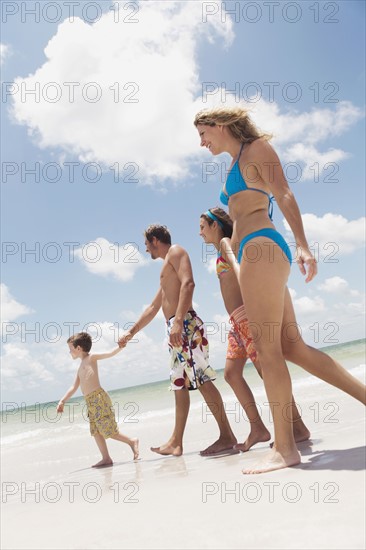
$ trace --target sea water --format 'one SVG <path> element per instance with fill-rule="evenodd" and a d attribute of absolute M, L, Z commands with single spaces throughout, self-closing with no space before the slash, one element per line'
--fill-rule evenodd
<path fill-rule="evenodd" d="M 13 404 L 3 404 L 4 409 L 1 413 L 1 443 L 3 452 L 12 449 L 21 448 L 22 452 L 35 446 L 50 445 L 51 441 L 67 443 L 79 438 L 89 436 L 89 427 L 85 402 L 83 397 L 72 398 L 67 404 L 63 414 L 56 413 L 57 402 L 36 403 L 32 406 L 23 406 L 17 407 Z M 105 388 L 110 395 L 121 431 L 131 432 L 137 425 L 146 424 L 153 430 L 161 423 L 169 422 L 173 430 L 175 409 L 173 392 L 169 390 L 169 379 L 162 381 L 110 391 Z M 327 347 L 322 349 L 339 362 L 353 375 L 364 380 L 365 370 L 365 339 L 363 339 Z M 229 418 L 239 411 L 237 400 L 230 386 L 224 381 L 224 370 L 218 370 L 215 384 L 221 393 Z M 252 390 L 258 405 L 265 403 L 266 399 L 263 383 L 253 365 L 250 363 L 245 366 L 244 373 L 245 378 Z M 293 392 L 296 400 L 296 390 L 305 386 L 314 387 L 323 382 L 309 374 L 299 367 L 288 363 L 293 385 Z M 207 409 L 199 392 L 190 392 L 191 400 L 191 412 Z"/>

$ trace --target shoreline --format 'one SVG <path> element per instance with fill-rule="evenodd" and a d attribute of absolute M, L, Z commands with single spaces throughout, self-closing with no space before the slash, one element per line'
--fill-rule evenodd
<path fill-rule="evenodd" d="M 114 394 L 131 391 L 147 388 L 153 389 L 163 384 L 169 384 L 168 377 L 167 378 L 151 382 L 136 385 L 117 388 L 112 390 L 104 388 L 110 394 L 113 399 Z M 358 345 L 362 343 L 364 344 L 364 358 L 366 362 L 366 338 L 359 339 L 348 341 L 323 347 L 316 349 L 329 353 L 334 351 L 336 356 L 337 349 L 349 345 Z M 14 409 L 15 413 L 22 408 L 29 409 L 35 406 L 46 406 L 58 403 L 59 398 L 51 401 L 40 402 L 36 401 L 35 403 Z M 245 371 L 247 372 L 248 368 L 253 372 L 255 372 L 255 367 L 249 359 L 245 367 Z M 67 403 L 74 403 L 83 399 L 82 394 L 81 396 L 73 397 Z M 218 373 L 218 378 L 223 376 L 224 368 L 215 368 L 216 373 Z M 290 364 L 290 368 L 295 367 L 300 373 L 303 372 L 305 377 L 308 373 L 295 365 Z M 5 409 L 0 409 L 0 416 L 7 412 Z M 8 402 L 2 401 L 2 403 L 10 403 Z M 167 357 L 167 366 L 168 364 L 168 355 Z"/>

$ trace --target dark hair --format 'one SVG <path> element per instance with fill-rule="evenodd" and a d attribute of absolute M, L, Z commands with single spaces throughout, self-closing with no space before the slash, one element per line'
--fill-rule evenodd
<path fill-rule="evenodd" d="M 80 332 L 69 337 L 67 341 L 67 343 L 72 343 L 73 347 L 76 348 L 80 346 L 84 352 L 89 352 L 92 346 L 92 341 L 91 337 L 88 333 L 84 332 Z"/>
<path fill-rule="evenodd" d="M 233 223 L 229 215 L 224 210 L 219 207 L 215 207 L 208 210 L 221 222 L 221 227 L 219 223 L 219 225 L 222 230 L 225 237 L 231 238 L 233 230 Z M 201 214 L 201 218 L 204 218 L 210 226 L 214 223 L 214 220 L 206 213 Z"/>
<path fill-rule="evenodd" d="M 162 243 L 171 245 L 171 236 L 167 227 L 162 225 L 157 224 L 153 224 L 148 226 L 144 233 L 145 238 L 150 242 L 152 242 L 153 237 L 156 237 Z"/>

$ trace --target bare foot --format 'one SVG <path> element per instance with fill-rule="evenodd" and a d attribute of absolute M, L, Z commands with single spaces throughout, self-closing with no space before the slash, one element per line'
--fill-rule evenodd
<path fill-rule="evenodd" d="M 165 456 L 165 455 L 180 456 L 183 454 L 183 448 L 180 446 L 175 446 L 171 444 L 167 444 L 159 447 L 150 447 L 151 451 L 152 451 Z"/>
<path fill-rule="evenodd" d="M 257 432 L 251 432 L 245 442 L 241 444 L 235 444 L 234 448 L 243 452 L 247 452 L 251 447 L 257 443 L 261 442 L 265 442 L 269 440 L 271 436 L 268 430 L 264 430 L 266 431 L 255 433 Z"/>
<path fill-rule="evenodd" d="M 303 428 L 299 429 L 294 428 L 294 431 L 293 429 L 295 443 L 298 443 L 309 440 L 311 435 L 310 431 L 304 426 Z M 274 443 L 273 441 L 270 445 L 271 448 L 274 448 Z"/>
<path fill-rule="evenodd" d="M 249 469 L 242 470 L 242 474 L 256 474 L 263 473 L 297 465 L 297 464 L 301 463 L 301 457 L 299 453 L 296 448 L 285 457 L 275 449 L 271 449 L 273 450 L 260 462 L 254 467 Z"/>
<path fill-rule="evenodd" d="M 236 439 L 232 440 L 226 440 L 219 438 L 218 440 L 204 450 L 199 452 L 201 456 L 212 456 L 217 454 L 224 453 L 232 451 L 236 451 L 239 450 L 233 447 L 237 444 Z"/>
<path fill-rule="evenodd" d="M 113 465 L 113 462 L 111 458 L 107 458 L 109 459 L 103 459 L 97 463 L 91 466 L 94 468 L 100 468 L 109 466 Z"/>
<path fill-rule="evenodd" d="M 303 423 L 300 427 L 297 427 L 296 423 L 295 422 L 293 429 L 294 438 L 296 443 L 297 443 L 308 440 L 311 436 L 310 432 Z"/>
<path fill-rule="evenodd" d="M 132 442 L 132 444 L 130 445 L 133 452 L 133 458 L 134 460 L 138 460 L 139 458 L 139 439 L 137 438 L 135 438 L 131 440 Z"/>

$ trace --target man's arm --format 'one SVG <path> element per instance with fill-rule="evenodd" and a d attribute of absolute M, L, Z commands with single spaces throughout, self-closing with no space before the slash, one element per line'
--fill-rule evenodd
<path fill-rule="evenodd" d="M 180 288 L 179 299 L 173 324 L 170 333 L 170 342 L 173 347 L 178 347 L 182 345 L 182 341 L 183 321 L 188 310 L 192 303 L 194 287 L 195 287 L 190 259 L 187 252 L 179 246 L 173 246 L 169 252 L 169 261 L 174 269 L 181 284 Z"/>
<path fill-rule="evenodd" d="M 145 310 L 140 317 L 128 331 L 119 339 L 118 343 L 120 348 L 125 347 L 128 341 L 132 339 L 134 335 L 148 325 L 157 314 L 161 307 L 162 303 L 162 290 L 160 287 L 159 290 L 151 303 Z"/>
<path fill-rule="evenodd" d="M 258 139 L 253 145 L 253 153 L 255 156 L 259 174 L 264 183 L 268 183 L 271 191 L 279 207 L 290 227 L 294 235 L 297 248 L 297 255 L 296 260 L 303 275 L 306 275 L 305 263 L 309 267 L 306 282 L 311 281 L 315 276 L 317 272 L 316 260 L 311 253 L 306 239 L 300 211 L 294 195 L 289 187 L 277 154 L 269 143 Z"/>
<path fill-rule="evenodd" d="M 59 402 L 57 406 L 57 412 L 61 412 L 62 413 L 64 409 L 64 405 L 67 400 L 75 393 L 78 388 L 80 384 L 80 380 L 78 375 L 77 374 L 74 383 L 69 389 L 64 396 Z"/>

